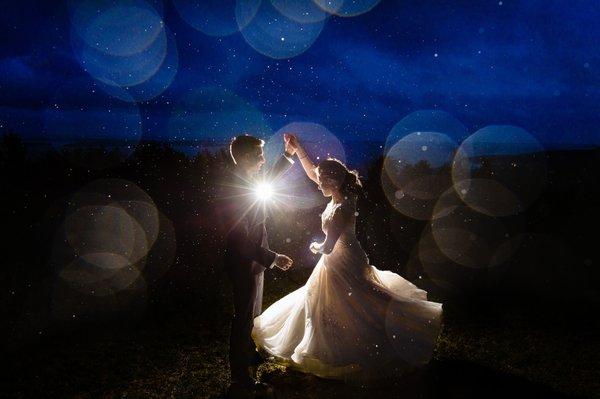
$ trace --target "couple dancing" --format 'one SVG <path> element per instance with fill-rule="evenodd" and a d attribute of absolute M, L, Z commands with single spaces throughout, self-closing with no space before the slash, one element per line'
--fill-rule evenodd
<path fill-rule="evenodd" d="M 398 375 L 405 370 L 426 364 L 430 358 L 441 327 L 442 304 L 427 301 L 427 293 L 393 272 L 380 270 L 371 265 L 355 234 L 356 202 L 361 186 L 357 174 L 335 159 L 324 160 L 315 165 L 295 135 L 284 134 L 285 151 L 266 176 L 275 181 L 291 167 L 296 156 L 308 177 L 330 201 L 321 215 L 322 229 L 326 236 L 324 242 L 311 244 L 309 249 L 320 257 L 306 284 L 277 301 L 262 313 L 263 275 L 266 269 L 278 268 L 287 271 L 292 265 L 292 259 L 269 249 L 266 236 L 264 209 L 260 206 L 252 206 L 247 194 L 265 162 L 262 140 L 248 135 L 238 136 L 231 141 L 230 150 L 235 166 L 228 188 L 226 212 L 229 221 L 225 258 L 225 266 L 233 287 L 234 305 L 229 357 L 232 379 L 231 391 L 265 389 L 264 385 L 255 381 L 256 369 L 261 358 L 257 350 L 279 362 L 300 371 L 331 379 L 370 378 L 391 373 Z"/>

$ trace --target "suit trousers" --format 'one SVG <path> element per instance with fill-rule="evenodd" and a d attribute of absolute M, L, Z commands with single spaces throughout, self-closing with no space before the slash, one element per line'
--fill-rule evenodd
<path fill-rule="evenodd" d="M 231 324 L 229 359 L 232 382 L 251 383 L 254 377 L 253 360 L 256 354 L 255 345 L 251 337 L 254 318 L 262 313 L 262 302 L 264 278 L 264 272 L 253 274 L 251 265 L 240 265 L 231 268 L 229 276 L 232 283 L 234 304 L 234 313 Z"/>

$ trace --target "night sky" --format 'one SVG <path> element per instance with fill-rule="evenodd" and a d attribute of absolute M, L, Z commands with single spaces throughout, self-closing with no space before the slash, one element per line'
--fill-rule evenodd
<path fill-rule="evenodd" d="M 259 50 L 282 58 L 267 57 L 247 43 L 248 36 L 260 41 L 270 33 L 255 28 L 253 19 L 245 27 L 247 35 L 238 32 L 222 37 L 207 35 L 186 23 L 172 0 L 152 3 L 169 33 L 162 35 L 167 48 L 163 63 L 150 72 L 132 67 L 143 76 L 128 82 L 136 83 L 149 77 L 148 84 L 166 88 L 149 100 L 133 94 L 128 103 L 117 99 L 124 90 L 98 81 L 82 67 L 86 46 L 77 35 L 77 16 L 77 4 L 48 2 L 4 2 L 0 18 L 0 132 L 13 131 L 27 137 L 46 137 L 52 139 L 73 133 L 66 126 L 75 126 L 79 134 L 93 136 L 100 124 L 107 137 L 137 134 L 150 139 L 225 139 L 237 130 L 259 129 L 264 136 L 292 122 L 313 122 L 323 125 L 349 147 L 356 140 L 385 141 L 393 126 L 409 113 L 420 110 L 444 110 L 460 121 L 470 134 L 487 125 L 517 125 L 534 135 L 546 149 L 600 145 L 600 76 L 599 71 L 600 5 L 599 1 L 382 1 L 366 13 L 353 17 L 331 16 L 324 21 L 309 24 L 316 39 L 304 52 L 291 58 L 259 44 Z M 236 2 L 220 2 L 223 21 L 232 15 Z M 276 10 L 265 0 L 254 18 L 266 17 L 262 14 Z M 146 65 L 145 53 L 133 55 L 128 64 Z M 224 23 L 208 26 L 222 34 L 232 27 Z M 109 46 L 119 33 L 113 31 L 103 38 Z M 114 113 L 127 116 L 126 130 Z M 209 111 L 211 118 L 188 118 L 190 114 L 206 115 Z M 107 18 L 120 18 L 119 11 L 113 9 Z M 109 1 L 95 1 L 101 7 L 110 8 Z M 111 52 L 125 51 L 116 45 Z"/>

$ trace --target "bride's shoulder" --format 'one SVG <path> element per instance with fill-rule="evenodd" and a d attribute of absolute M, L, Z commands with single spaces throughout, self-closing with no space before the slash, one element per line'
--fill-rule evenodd
<path fill-rule="evenodd" d="M 345 217 L 350 216 L 354 214 L 356 209 L 356 202 L 355 198 L 347 197 L 342 202 L 337 205 L 334 211 L 334 215 L 337 215 L 341 217 Z"/>

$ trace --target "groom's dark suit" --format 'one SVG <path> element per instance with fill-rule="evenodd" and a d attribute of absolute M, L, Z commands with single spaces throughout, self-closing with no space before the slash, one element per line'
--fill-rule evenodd
<path fill-rule="evenodd" d="M 251 206 L 255 199 L 252 192 L 252 182 L 236 174 L 234 169 L 224 184 L 224 194 L 220 206 L 220 211 L 224 212 L 224 221 L 227 231 L 224 264 L 233 288 L 234 312 L 231 328 L 229 360 L 233 382 L 250 383 L 253 377 L 251 368 L 256 351 L 251 336 L 254 318 L 262 312 L 264 270 L 272 266 L 277 254 L 268 248 L 267 234 L 265 226 L 265 217 L 263 205 L 259 202 Z M 267 181 L 275 181 L 292 166 L 293 161 L 282 155 L 267 174 Z"/>

